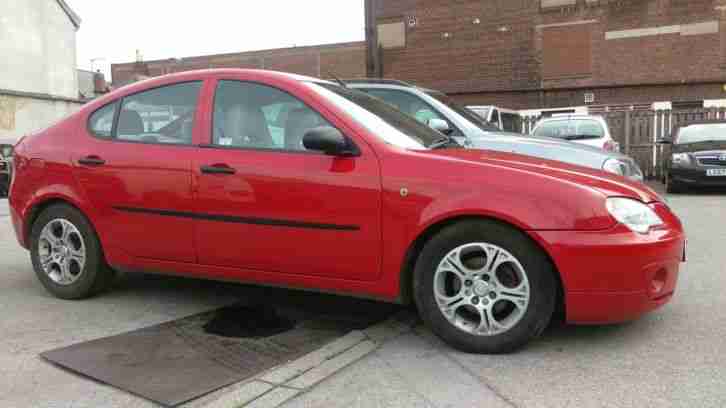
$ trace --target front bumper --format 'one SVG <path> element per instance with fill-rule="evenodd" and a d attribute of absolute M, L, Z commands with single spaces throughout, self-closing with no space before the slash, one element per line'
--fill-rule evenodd
<path fill-rule="evenodd" d="M 567 322 L 581 324 L 601 324 L 622 322 L 632 320 L 667 303 L 675 292 L 681 262 L 685 259 L 685 235 L 679 222 L 674 217 L 676 224 L 653 230 L 646 235 L 636 234 L 620 224 L 611 230 L 594 232 L 576 231 L 547 231 L 535 233 L 546 245 L 561 276 L 564 289 Z"/>
<path fill-rule="evenodd" d="M 707 176 L 707 168 L 703 167 L 699 167 L 697 168 L 672 168 L 670 171 L 671 181 L 679 184 L 697 186 L 702 186 L 706 187 L 710 186 L 717 187 L 726 186 L 726 176 Z M 715 168 L 725 168 L 723 167 L 712 167 Z"/>

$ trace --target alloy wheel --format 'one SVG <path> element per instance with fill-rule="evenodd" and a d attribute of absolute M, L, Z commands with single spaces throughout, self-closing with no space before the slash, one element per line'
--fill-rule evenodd
<path fill-rule="evenodd" d="M 530 287 L 526 272 L 516 257 L 502 247 L 488 243 L 470 243 L 458 247 L 448 253 L 440 262 L 435 273 L 433 289 L 437 305 L 447 320 L 461 330 L 473 335 L 490 336 L 501 334 L 511 329 L 521 320 L 527 310 L 530 300 Z"/>
<path fill-rule="evenodd" d="M 76 282 L 82 274 L 86 260 L 86 247 L 82 236 L 77 227 L 67 220 L 58 218 L 48 222 L 42 230 L 37 244 L 40 264 L 46 275 L 55 283 L 61 285 L 70 285 Z"/>

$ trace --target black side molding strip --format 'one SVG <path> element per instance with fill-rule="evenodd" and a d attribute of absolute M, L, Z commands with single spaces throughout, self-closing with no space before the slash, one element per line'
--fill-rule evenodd
<path fill-rule="evenodd" d="M 356 231 L 360 230 L 360 226 L 329 224 L 287 220 L 244 217 L 186 212 L 176 211 L 114 206 L 114 210 L 130 213 L 146 214 L 170 217 L 177 217 L 220 222 L 283 227 L 346 231 Z"/>

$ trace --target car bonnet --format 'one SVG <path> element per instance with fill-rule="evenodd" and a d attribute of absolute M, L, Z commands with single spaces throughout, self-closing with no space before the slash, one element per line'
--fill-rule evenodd
<path fill-rule="evenodd" d="M 427 152 L 436 156 L 456 160 L 460 160 L 485 166 L 494 166 L 505 167 L 522 172 L 526 172 L 543 175 L 581 186 L 585 188 L 595 189 L 607 197 L 620 196 L 638 199 L 647 203 L 664 201 L 655 191 L 642 183 L 630 180 L 624 177 L 591 168 L 543 158 L 513 153 L 475 149 L 441 149 Z"/>

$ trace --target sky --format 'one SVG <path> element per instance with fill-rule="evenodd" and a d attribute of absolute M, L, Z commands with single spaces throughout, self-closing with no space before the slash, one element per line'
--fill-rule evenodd
<path fill-rule="evenodd" d="M 110 81 L 110 64 L 135 61 L 137 48 L 145 60 L 181 58 L 190 56 L 364 40 L 364 0 L 206 0 L 202 1 L 180 0 L 65 0 L 82 19 L 81 27 L 77 34 L 77 62 L 80 69 L 101 69 Z"/>

